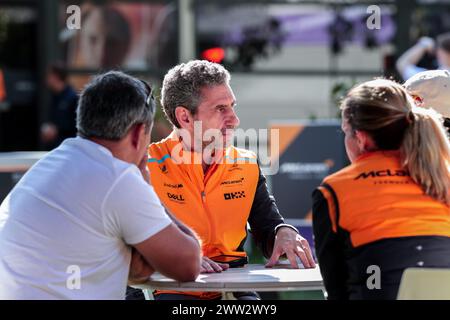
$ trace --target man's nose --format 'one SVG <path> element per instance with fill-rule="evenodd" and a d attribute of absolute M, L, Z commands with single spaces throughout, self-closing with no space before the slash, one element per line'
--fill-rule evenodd
<path fill-rule="evenodd" d="M 234 109 L 232 109 L 231 112 L 230 116 L 229 123 L 235 127 L 238 127 L 240 123 L 240 121 Z"/>

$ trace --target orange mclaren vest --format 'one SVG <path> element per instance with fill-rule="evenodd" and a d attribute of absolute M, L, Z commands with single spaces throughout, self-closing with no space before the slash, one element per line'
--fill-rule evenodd
<path fill-rule="evenodd" d="M 229 146 L 220 157 L 221 161 L 210 165 L 205 176 L 201 162 L 201 154 L 184 151 L 176 133 L 172 132 L 166 139 L 150 145 L 148 165 L 151 183 L 164 206 L 168 208 L 171 213 L 196 232 L 201 241 L 203 254 L 208 257 L 212 257 L 220 255 L 233 255 L 244 256 L 247 254 L 240 248 L 247 234 L 246 229 L 259 177 L 259 171 L 256 156 L 253 152 Z M 217 297 L 217 294 L 199 293 L 189 293 L 184 293 L 208 298 Z"/>
<path fill-rule="evenodd" d="M 327 177 L 319 188 L 322 193 L 327 200 L 332 228 L 335 233 L 338 226 L 349 232 L 352 245 L 356 247 L 382 239 L 412 236 L 443 236 L 450 237 L 450 207 L 429 197 L 422 190 L 410 177 L 407 171 L 401 167 L 399 152 L 393 151 L 379 151 L 362 156 L 349 166 Z"/>

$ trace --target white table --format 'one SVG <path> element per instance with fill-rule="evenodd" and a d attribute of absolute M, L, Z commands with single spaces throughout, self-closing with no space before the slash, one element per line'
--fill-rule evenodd
<path fill-rule="evenodd" d="M 32 165 L 47 154 L 47 152 L 32 151 L 34 152 L 6 152 L 0 153 L 0 172 L 12 172 L 25 171 L 29 169 Z"/>
<path fill-rule="evenodd" d="M 198 291 L 219 292 L 228 292 L 267 291 L 271 292 L 280 291 L 324 290 L 322 278 L 318 266 L 314 269 L 291 269 L 284 265 L 279 265 L 272 268 L 266 268 L 262 265 L 250 264 L 240 268 L 231 268 L 220 273 L 200 274 L 196 280 L 192 282 L 179 282 L 164 276 L 158 273 L 153 274 L 147 283 L 133 286 L 143 289 L 154 290 Z"/>
<path fill-rule="evenodd" d="M 0 202 L 2 202 L 4 198 L 21 178 L 26 171 L 31 167 L 39 160 L 47 154 L 47 152 L 0 152 Z"/>

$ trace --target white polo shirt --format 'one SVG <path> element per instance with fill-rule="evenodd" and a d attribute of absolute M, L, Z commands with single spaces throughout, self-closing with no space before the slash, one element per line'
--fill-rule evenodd
<path fill-rule="evenodd" d="M 142 242 L 168 226 L 171 222 L 153 189 L 144 181 L 138 168 L 134 165 L 115 158 L 109 150 L 89 140 L 78 137 L 65 140 L 62 145 L 44 157 L 29 170 L 0 205 L 0 299 L 124 299 L 131 255 L 130 245 Z"/>

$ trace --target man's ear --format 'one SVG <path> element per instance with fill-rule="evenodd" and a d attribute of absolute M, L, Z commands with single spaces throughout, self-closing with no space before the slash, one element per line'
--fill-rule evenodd
<path fill-rule="evenodd" d="M 145 124 L 141 123 L 137 124 L 135 124 L 131 129 L 130 133 L 131 137 L 131 141 L 133 146 L 135 149 L 139 149 L 140 148 L 142 143 L 144 143 L 141 138 L 144 133 L 145 135 Z"/>
<path fill-rule="evenodd" d="M 193 118 L 191 112 L 186 108 L 181 106 L 177 106 L 175 110 L 175 116 L 181 128 L 189 128 L 193 127 Z"/>
<path fill-rule="evenodd" d="M 373 139 L 366 131 L 356 130 L 355 129 L 355 134 L 356 140 L 358 147 L 361 151 L 367 151 L 376 149 L 376 145 Z"/>

